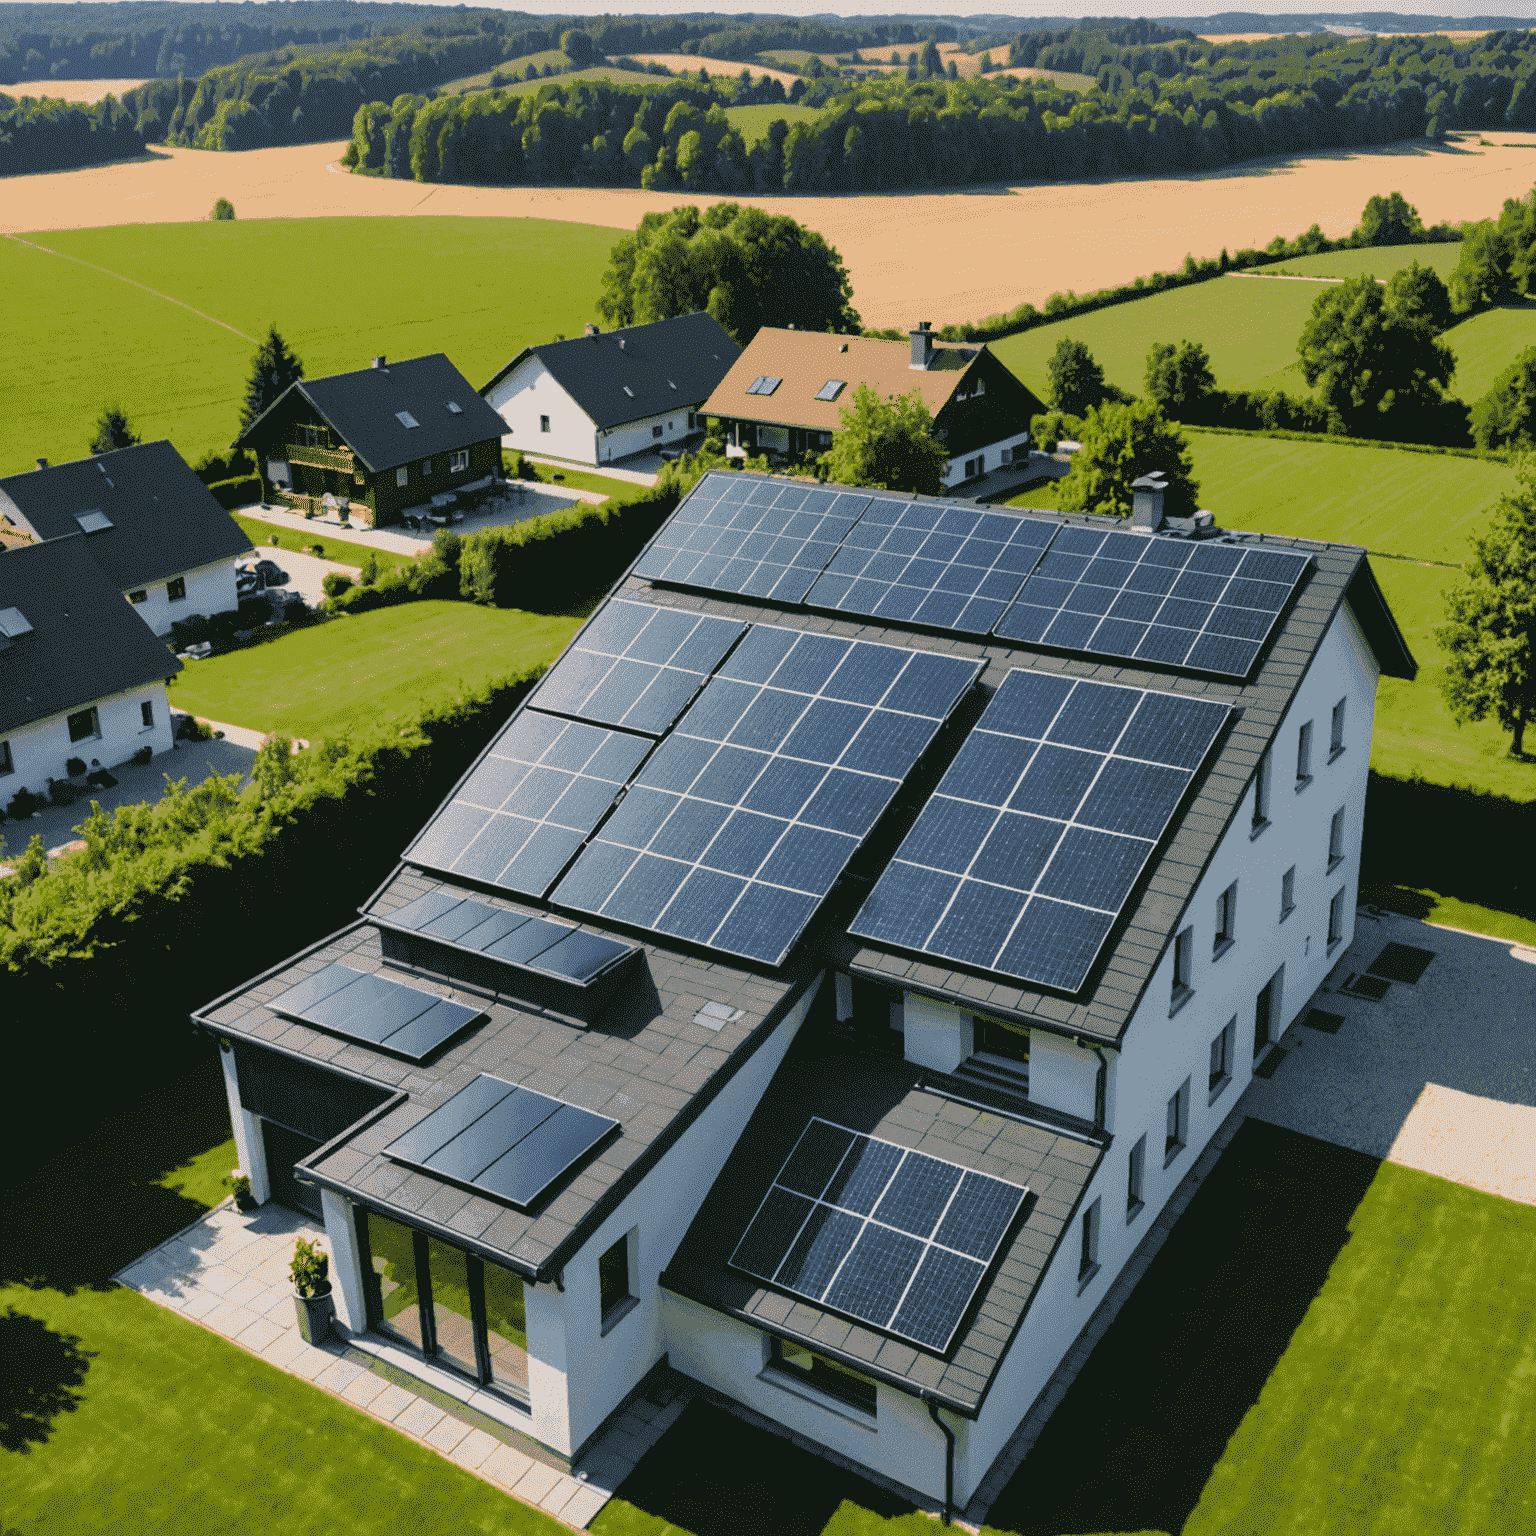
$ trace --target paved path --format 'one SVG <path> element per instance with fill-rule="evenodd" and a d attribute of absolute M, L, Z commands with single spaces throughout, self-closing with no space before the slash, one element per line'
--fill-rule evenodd
<path fill-rule="evenodd" d="M 515 1498 L 579 1529 L 585 1528 L 639 1461 L 683 1410 L 689 1398 L 674 1376 L 627 1406 L 570 1475 L 528 1454 L 515 1426 L 520 1412 L 447 1371 L 424 1366 L 418 1357 L 374 1334 L 332 1338 L 319 1347 L 306 1344 L 298 1332 L 288 1266 L 297 1236 L 324 1240 L 323 1227 L 273 1202 L 246 1216 L 223 1204 L 118 1273 L 116 1282 L 224 1337 L 278 1369 L 299 1377 L 379 1420 Z M 407 1374 L 413 1365 L 422 1371 L 423 1379 Z"/>

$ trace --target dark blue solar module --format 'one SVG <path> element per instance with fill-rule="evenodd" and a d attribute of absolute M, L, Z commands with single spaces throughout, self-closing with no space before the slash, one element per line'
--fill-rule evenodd
<path fill-rule="evenodd" d="M 851 530 L 805 599 L 810 606 L 980 635 L 991 632 L 1061 525 L 1053 521 L 927 499 L 911 501 L 876 498 Z"/>
<path fill-rule="evenodd" d="M 993 632 L 1000 638 L 1235 677 L 1247 676 L 1311 560 L 1308 555 L 1215 542 L 1178 540 L 1078 527 L 1063 527 Z"/>
<path fill-rule="evenodd" d="M 705 476 L 660 531 L 635 568 L 635 574 L 650 580 L 794 604 L 802 601 L 870 500 L 869 493 L 837 491 L 778 481 L 743 480 L 738 475 L 715 472 Z"/>
<path fill-rule="evenodd" d="M 1016 669 L 1006 678 L 849 928 L 858 936 L 1071 992 L 1080 989 L 1143 869 L 1232 709 L 1225 703 Z"/>
<path fill-rule="evenodd" d="M 279 1015 L 419 1062 L 483 1016 L 483 1011 L 386 977 L 333 963 L 266 1004 Z"/>
<path fill-rule="evenodd" d="M 483 1074 L 385 1148 L 386 1156 L 526 1208 L 538 1201 L 545 1191 L 619 1126 L 616 1120 Z"/>
<path fill-rule="evenodd" d="M 405 861 L 526 895 L 543 896 L 601 820 L 654 743 L 645 737 L 564 720 L 529 709 L 521 711 L 500 734 L 486 755 L 404 853 Z"/>
<path fill-rule="evenodd" d="M 534 702 L 541 710 L 661 736 L 667 730 L 746 628 L 743 622 L 612 599 L 597 614 L 538 687 Z"/>
<path fill-rule="evenodd" d="M 823 1307 L 944 1354 L 1026 1196 L 1024 1188 L 814 1117 L 809 1122 L 731 1255 L 730 1266 Z"/>
<path fill-rule="evenodd" d="M 550 896 L 559 905 L 771 964 L 780 963 L 982 665 L 978 660 L 756 624 L 747 634 L 646 764 L 621 803 Z"/>

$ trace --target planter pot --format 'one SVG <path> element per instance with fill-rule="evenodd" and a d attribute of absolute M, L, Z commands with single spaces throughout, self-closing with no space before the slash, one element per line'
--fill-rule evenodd
<path fill-rule="evenodd" d="M 234 1208 L 241 1214 L 248 1214 L 259 1209 L 255 1197 L 247 1196 L 243 1198 L 239 1197 L 234 1197 Z"/>
<path fill-rule="evenodd" d="M 331 1321 L 334 1314 L 334 1307 L 330 1282 L 323 1282 L 315 1295 L 306 1297 L 295 1293 L 294 1299 L 297 1323 L 302 1338 L 307 1344 L 320 1345 L 329 1336 Z"/>

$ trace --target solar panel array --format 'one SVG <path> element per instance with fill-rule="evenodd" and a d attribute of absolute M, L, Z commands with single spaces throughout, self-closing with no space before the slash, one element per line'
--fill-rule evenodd
<path fill-rule="evenodd" d="M 1232 711 L 1226 703 L 1015 669 L 1005 679 L 850 927 L 855 935 L 1070 992 L 1080 988 L 1183 795 Z"/>
<path fill-rule="evenodd" d="M 602 818 L 653 743 L 646 737 L 557 718 L 526 708 L 505 727 L 490 750 L 403 855 L 409 863 L 471 878 L 505 890 L 542 897 Z"/>
<path fill-rule="evenodd" d="M 988 635 L 1039 560 L 1060 525 L 960 505 L 876 498 L 848 534 L 807 596 L 807 605 L 980 635 Z"/>
<path fill-rule="evenodd" d="M 1182 541 L 1064 526 L 995 629 L 997 637 L 1167 666 L 1178 666 L 1235 677 L 1247 676 L 1310 559 L 1291 552 L 1214 543 Z"/>
<path fill-rule="evenodd" d="M 281 1016 L 420 1062 L 483 1015 L 482 1011 L 403 983 L 337 963 L 324 967 L 266 1005 Z"/>
<path fill-rule="evenodd" d="M 524 1208 L 535 1204 L 544 1192 L 618 1127 L 618 1121 L 483 1074 L 384 1149 L 389 1157 Z"/>
<path fill-rule="evenodd" d="M 817 1118 L 810 1120 L 731 1256 L 732 1267 L 816 1304 L 941 1354 L 948 1352 L 957 1329 L 1027 1194 L 1027 1189 Z"/>
<path fill-rule="evenodd" d="M 539 709 L 660 736 L 670 726 L 747 627 L 739 621 L 615 600 L 602 608 L 539 686 L 535 702 Z"/>
<path fill-rule="evenodd" d="M 756 624 L 644 767 L 619 806 L 550 896 L 555 904 L 772 964 L 779 964 L 982 665 L 975 660 Z"/>
<path fill-rule="evenodd" d="M 632 945 L 523 912 L 498 908 L 445 889 L 432 891 L 382 919 L 387 924 L 579 986 L 587 986 L 612 967 L 636 952 Z"/>

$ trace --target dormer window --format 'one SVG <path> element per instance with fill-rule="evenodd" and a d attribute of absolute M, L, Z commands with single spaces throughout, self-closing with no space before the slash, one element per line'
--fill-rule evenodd
<path fill-rule="evenodd" d="M 815 399 L 822 401 L 835 401 L 846 386 L 846 381 L 837 379 L 829 379 L 815 395 Z"/>
<path fill-rule="evenodd" d="M 94 509 L 75 515 L 75 520 L 84 533 L 91 534 L 111 529 L 115 525 L 100 509 Z"/>
<path fill-rule="evenodd" d="M 406 429 L 413 429 L 419 427 L 419 422 L 407 411 L 403 410 L 395 413 L 396 418 Z"/>
<path fill-rule="evenodd" d="M 753 382 L 746 390 L 747 395 L 756 395 L 767 396 L 772 395 L 782 382 L 781 377 L 762 375 L 755 378 Z"/>

